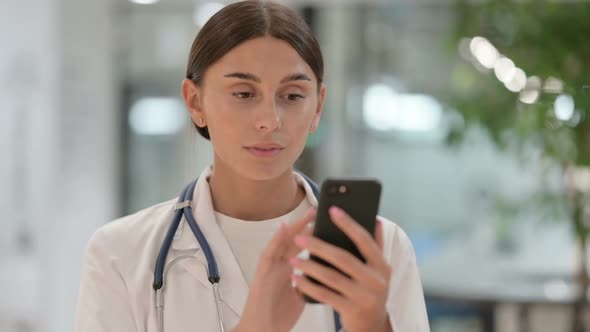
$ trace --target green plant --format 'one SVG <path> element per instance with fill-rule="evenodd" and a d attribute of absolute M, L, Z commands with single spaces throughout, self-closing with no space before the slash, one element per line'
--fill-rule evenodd
<path fill-rule="evenodd" d="M 456 3 L 457 23 L 455 32 L 448 44 L 450 52 L 457 52 L 457 45 L 461 45 L 463 51 L 473 51 L 476 40 L 464 38 L 483 37 L 498 51 L 494 69 L 483 70 L 483 63 L 474 53 L 471 60 L 467 58 L 456 64 L 451 81 L 450 103 L 464 118 L 466 126 L 454 128 L 448 138 L 449 143 L 461 142 L 466 129 L 473 124 L 485 128 L 496 144 L 501 147 L 517 145 L 522 146 L 533 144 L 539 148 L 545 157 L 550 158 L 562 165 L 564 173 L 564 195 L 570 203 L 571 218 L 582 252 L 579 278 L 583 290 L 587 288 L 590 280 L 587 270 L 586 246 L 590 230 L 590 223 L 585 216 L 588 208 L 589 184 L 585 182 L 590 164 L 590 3 L 584 1 L 576 2 L 541 1 L 519 1 L 505 0 L 476 3 L 472 1 L 460 1 Z M 499 69 L 497 60 L 503 57 L 509 59 L 526 73 L 526 83 L 522 89 L 512 87 L 515 92 L 507 88 L 495 71 Z M 566 106 L 567 114 L 560 113 L 557 105 Z M 487 59 L 495 57 L 486 44 Z"/>

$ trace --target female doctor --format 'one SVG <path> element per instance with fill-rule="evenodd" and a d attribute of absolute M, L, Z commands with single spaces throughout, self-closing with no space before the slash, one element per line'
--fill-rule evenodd
<path fill-rule="evenodd" d="M 303 149 L 308 135 L 317 128 L 326 92 L 323 82 L 323 58 L 318 44 L 306 23 L 292 10 L 276 3 L 264 1 L 244 1 L 227 6 L 211 18 L 195 39 L 189 57 L 186 78 L 182 83 L 182 94 L 198 132 L 213 143 L 214 163 L 200 174 L 194 188 L 186 190 L 193 198 L 167 201 L 107 224 L 96 231 L 89 242 L 85 258 L 76 321 L 76 332 L 187 331 L 279 332 L 336 331 L 336 311 L 343 331 L 350 332 L 420 332 L 429 330 L 422 289 L 411 243 L 403 231 L 392 222 L 379 217 L 375 234 L 369 234 L 342 211 L 334 207 L 329 211 L 333 222 L 352 239 L 366 259 L 366 264 L 340 249 L 311 236 L 311 224 L 317 204 L 312 183 L 292 168 Z M 188 212 L 208 244 L 203 244 L 185 217 L 171 234 L 169 250 L 164 256 L 162 288 L 155 292 L 154 269 L 177 210 Z M 348 275 L 301 258 L 298 254 L 304 249 L 324 259 Z M 293 270 L 298 270 L 323 282 L 328 288 L 310 282 Z M 303 294 L 313 297 L 324 304 L 305 304 Z M 210 266 L 209 255 L 216 257 L 216 266 Z M 211 278 L 212 270 L 217 270 L 219 276 Z"/>

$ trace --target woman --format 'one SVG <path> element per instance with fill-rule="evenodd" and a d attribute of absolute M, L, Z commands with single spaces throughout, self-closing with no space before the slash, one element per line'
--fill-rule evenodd
<path fill-rule="evenodd" d="M 157 331 L 160 323 L 165 331 L 220 331 L 220 323 L 225 331 L 243 332 L 308 331 L 334 331 L 333 309 L 338 312 L 343 329 L 348 332 L 373 331 L 429 331 L 421 286 L 411 243 L 402 230 L 392 222 L 379 218 L 374 238 L 339 209 L 331 208 L 331 218 L 355 243 L 366 259 L 365 264 L 353 256 L 310 235 L 311 223 L 317 201 L 309 183 L 292 169 L 303 149 L 308 135 L 318 127 L 326 91 L 323 81 L 323 61 L 319 46 L 308 26 L 294 11 L 273 2 L 243 1 L 226 7 L 211 18 L 196 37 L 189 58 L 186 78 L 182 84 L 182 93 L 191 117 L 201 135 L 211 140 L 214 148 L 214 164 L 203 171 L 199 177 L 190 207 L 219 264 L 221 301 L 215 301 L 203 250 L 184 221 L 178 227 L 166 260 L 168 268 L 163 290 L 165 309 L 159 316 L 152 286 L 154 267 L 167 230 L 173 217 L 176 200 L 162 203 L 103 226 L 94 235 L 88 245 L 79 300 L 76 331 Z M 303 248 L 326 260 L 350 276 L 297 257 Z M 295 268 L 331 287 L 317 285 L 293 273 Z M 303 293 L 325 304 L 305 305 Z"/>

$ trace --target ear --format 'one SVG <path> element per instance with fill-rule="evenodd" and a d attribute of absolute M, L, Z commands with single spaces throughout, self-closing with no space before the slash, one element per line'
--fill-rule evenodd
<path fill-rule="evenodd" d="M 193 121 L 197 126 L 201 127 L 205 127 L 207 122 L 205 116 L 202 105 L 202 89 L 193 81 L 185 78 L 182 82 L 182 94 L 189 113 Z"/>
<path fill-rule="evenodd" d="M 314 117 L 310 126 L 310 133 L 314 132 L 318 128 L 322 112 L 326 94 L 327 89 L 324 83 L 322 83 L 320 87 L 320 90 L 318 96 L 318 102 L 316 110 Z"/>

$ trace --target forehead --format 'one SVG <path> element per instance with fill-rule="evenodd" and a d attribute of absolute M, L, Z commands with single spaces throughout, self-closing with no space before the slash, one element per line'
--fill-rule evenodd
<path fill-rule="evenodd" d="M 217 72 L 217 74 L 224 74 L 228 72 L 251 72 L 262 78 L 281 77 L 295 73 L 304 73 L 315 79 L 315 75 L 310 67 L 294 48 L 287 42 L 273 37 L 265 36 L 246 41 L 231 50 L 209 68 L 209 72 Z"/>

